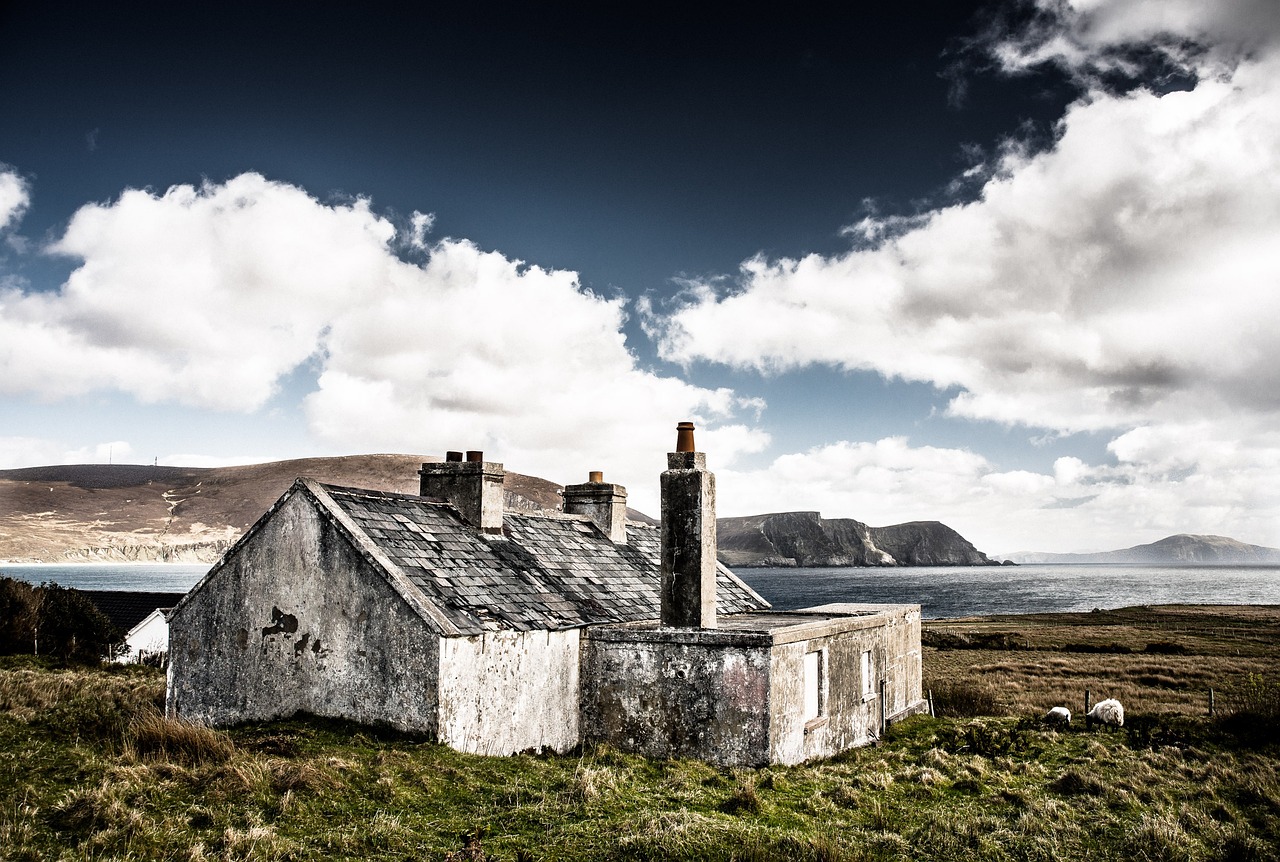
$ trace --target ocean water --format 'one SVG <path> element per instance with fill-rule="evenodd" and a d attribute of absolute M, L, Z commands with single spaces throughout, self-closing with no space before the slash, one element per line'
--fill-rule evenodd
<path fill-rule="evenodd" d="M 1151 566 L 1030 564 L 1016 567 L 980 567 L 737 569 L 738 575 L 781 611 L 834 602 L 903 603 L 921 604 L 924 618 L 1017 613 L 1084 611 L 1150 604 L 1280 604 L 1280 566 Z M 209 571 L 206 565 L 140 564 L 0 565 L 0 574 L 38 584 L 47 581 L 81 589 L 185 592 Z"/>
<path fill-rule="evenodd" d="M 61 564 L 16 564 L 0 563 L 0 576 L 5 576 L 35 584 L 53 582 L 65 587 L 87 590 L 177 592 L 186 592 L 208 572 L 210 566 L 206 564 L 178 564 L 146 563 L 113 564 L 107 563 Z"/>
<path fill-rule="evenodd" d="M 1173 566 L 1028 564 L 1014 567 L 948 567 L 761 569 L 741 568 L 735 573 L 781 611 L 834 602 L 903 603 L 921 604 L 924 619 L 977 615 L 1050 612 L 1071 612 L 1157 604 L 1280 604 L 1280 566 Z"/>

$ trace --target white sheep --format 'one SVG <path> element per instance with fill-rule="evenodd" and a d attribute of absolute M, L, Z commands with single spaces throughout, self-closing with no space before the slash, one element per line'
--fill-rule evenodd
<path fill-rule="evenodd" d="M 1122 727 L 1124 723 L 1124 710 L 1122 705 L 1117 699 L 1105 699 L 1097 703 L 1089 712 L 1087 716 L 1090 720 L 1117 727 Z"/>
<path fill-rule="evenodd" d="M 1071 711 L 1065 707 L 1058 706 L 1050 709 L 1043 718 L 1043 721 L 1049 724 L 1070 726 L 1071 721 Z"/>

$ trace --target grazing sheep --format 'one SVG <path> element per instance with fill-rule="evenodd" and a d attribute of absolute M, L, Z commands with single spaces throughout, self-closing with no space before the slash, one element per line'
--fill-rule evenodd
<path fill-rule="evenodd" d="M 1064 707 L 1058 706 L 1050 709 L 1045 715 L 1043 719 L 1045 723 L 1056 725 L 1065 725 L 1069 726 L 1071 722 L 1071 714 L 1070 710 Z"/>
<path fill-rule="evenodd" d="M 1097 703 L 1089 712 L 1087 716 L 1090 720 L 1117 727 L 1122 727 L 1124 723 L 1124 710 L 1122 704 L 1116 699 L 1105 699 Z"/>

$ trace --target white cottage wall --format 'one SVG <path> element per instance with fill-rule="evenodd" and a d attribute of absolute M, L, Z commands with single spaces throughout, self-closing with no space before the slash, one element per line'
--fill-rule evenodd
<path fill-rule="evenodd" d="M 565 752 L 579 743 L 579 630 L 497 631 L 474 637 L 442 639 L 440 649 L 440 700 L 439 741 L 461 751 L 490 755 L 503 755 L 532 749 Z"/>
<path fill-rule="evenodd" d="M 171 615 L 168 714 L 220 725 L 285 717 L 302 712 L 435 734 L 440 639 L 302 491 L 287 496 L 270 511 Z"/>

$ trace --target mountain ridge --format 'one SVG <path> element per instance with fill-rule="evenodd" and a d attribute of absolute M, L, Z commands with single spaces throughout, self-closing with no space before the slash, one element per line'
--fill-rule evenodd
<path fill-rule="evenodd" d="M 419 484 L 418 469 L 422 463 L 442 460 L 429 455 L 371 454 L 282 460 L 257 464 L 210 468 L 133 465 L 59 465 L 0 470 L 0 560 L 12 562 L 136 562 L 212 563 L 283 494 L 298 476 L 308 476 L 330 484 L 416 494 Z M 559 485 L 537 477 L 507 471 L 504 503 L 507 509 L 530 511 L 560 507 Z M 628 510 L 638 520 L 650 520 L 644 514 Z"/>
<path fill-rule="evenodd" d="M 1183 565 L 1280 564 L 1280 549 L 1249 544 L 1228 537 L 1184 533 L 1169 536 L 1154 542 L 1117 550 L 1085 553 L 1016 552 L 1005 556 L 1012 561 L 1018 563 L 1094 564 Z"/>

